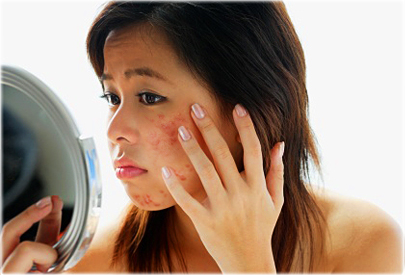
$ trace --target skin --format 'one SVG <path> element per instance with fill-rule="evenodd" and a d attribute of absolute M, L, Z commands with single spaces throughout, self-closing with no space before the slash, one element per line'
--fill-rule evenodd
<path fill-rule="evenodd" d="M 35 262 L 38 270 L 34 273 L 46 272 L 56 260 L 58 255 L 56 250 L 52 246 L 57 242 L 60 229 L 63 203 L 59 196 L 51 196 L 43 199 L 31 206 L 4 225 L 1 233 L 2 247 L 2 273 L 25 273 L 29 271 Z M 28 241 L 20 242 L 21 235 L 31 227 L 35 222 L 39 222 L 39 228 L 36 237 L 35 242 Z"/>
<path fill-rule="evenodd" d="M 106 41 L 104 49 L 105 68 L 103 73 L 112 75 L 113 79 L 104 81 L 104 90 L 114 94 L 121 100 L 119 104 L 111 106 L 108 119 L 108 133 L 109 147 L 112 160 L 124 156 L 135 162 L 149 172 L 138 177 L 122 181 L 128 195 L 134 204 L 145 210 L 161 210 L 177 204 L 169 193 L 161 176 L 161 167 L 171 163 L 175 174 L 179 177 L 184 187 L 192 196 L 201 201 L 207 197 L 196 172 L 178 140 L 178 128 L 183 125 L 189 128 L 195 135 L 208 157 L 212 158 L 204 141 L 190 115 L 190 107 L 193 103 L 198 102 L 207 108 L 228 144 L 234 158 L 238 160 L 240 167 L 242 160 L 242 145 L 237 141 L 238 133 L 233 123 L 220 118 L 217 105 L 207 90 L 200 82 L 178 59 L 174 52 L 161 35 L 143 26 L 111 32 Z M 169 81 L 164 81 L 148 76 L 135 76 L 127 79 L 123 72 L 133 67 L 149 67 L 163 75 Z M 145 99 L 138 98 L 135 94 L 146 91 L 166 97 L 166 101 L 158 102 L 159 98 L 151 98 L 150 101 L 158 103 L 146 105 Z"/>
<path fill-rule="evenodd" d="M 266 178 L 260 177 L 261 155 L 257 149 L 259 144 L 249 115 L 239 118 L 233 110 L 234 123 L 222 120 L 217 111 L 218 107 L 209 95 L 208 91 L 179 61 L 169 47 L 165 47 L 164 38 L 161 34 L 131 29 L 131 33 L 112 33 L 106 46 L 111 47 L 109 54 L 106 58 L 106 67 L 115 79 L 115 83 L 105 83 L 106 88 L 113 90 L 122 100 L 120 106 L 111 108 L 108 132 L 112 159 L 124 155 L 148 170 L 147 174 L 123 183 L 133 203 L 144 209 L 153 210 L 163 209 L 174 205 L 177 216 L 177 227 L 180 232 L 189 272 L 275 272 L 274 259 L 268 244 L 283 203 L 282 189 L 283 181 L 282 147 L 279 142 L 271 151 L 271 169 Z M 402 272 L 403 261 L 401 246 L 403 242 L 401 230 L 382 210 L 363 202 L 350 200 L 335 196 L 318 194 L 316 199 L 326 214 L 331 239 L 326 240 L 328 253 L 324 264 L 315 268 L 315 272 L 329 273 L 378 272 Z M 40 270 L 46 271 L 57 258 L 57 252 L 52 247 L 59 233 L 62 202 L 56 195 L 47 204 L 33 205 L 4 225 L 1 236 L 2 244 L 2 272 L 27 273 L 35 261 Z M 108 263 L 112 256 L 111 243 L 115 229 L 92 242 L 92 246 L 81 261 L 71 272 L 96 272 L 101 270 L 111 273 Z M 145 65 L 161 66 L 170 77 L 171 85 L 144 77 L 137 77 L 134 84 L 121 75 L 129 59 L 132 65 L 142 61 L 151 63 Z M 160 92 L 170 100 L 153 108 L 141 106 L 134 94 L 144 88 Z M 20 236 L 39 220 L 41 225 L 35 242 L 19 242 Z M 208 114 L 201 121 L 191 114 L 190 105 L 197 101 Z M 182 125 L 191 131 L 192 138 L 184 143 L 177 133 L 177 128 Z M 160 166 L 168 166 L 173 176 L 165 180 L 160 173 Z M 214 165 L 204 171 L 200 168 L 210 163 Z M 242 147 L 246 153 L 242 156 Z"/>
<path fill-rule="evenodd" d="M 270 246 L 270 238 L 281 207 L 279 204 L 275 209 L 268 191 L 263 189 L 265 197 L 254 196 L 240 187 L 246 194 L 249 212 L 239 218 L 244 224 L 230 224 L 218 217 L 211 217 L 219 223 L 210 228 L 206 226 L 208 217 L 192 208 L 200 204 L 212 209 L 219 206 L 226 213 L 234 213 L 234 207 L 240 203 L 240 197 L 231 196 L 226 205 L 216 200 L 226 198 L 219 188 L 227 184 L 219 178 L 227 178 L 230 190 L 240 182 L 245 185 L 243 168 L 243 147 L 239 141 L 240 129 L 233 122 L 222 119 L 219 113 L 219 107 L 210 95 L 209 91 L 178 58 L 163 34 L 147 25 L 141 25 L 110 32 L 104 47 L 104 74 L 110 76 L 103 81 L 104 93 L 108 95 L 110 106 L 108 129 L 109 148 L 112 160 L 123 157 L 130 159 L 149 172 L 131 179 L 122 179 L 126 192 L 136 206 L 146 210 L 159 210 L 175 206 L 177 230 L 184 246 L 182 251 L 211 255 L 222 271 L 253 270 L 259 271 L 275 269 Z M 166 97 L 165 101 L 151 105 L 140 102 L 135 95 L 145 89 Z M 148 67 L 162 75 L 167 81 L 144 75 L 126 76 L 125 71 L 135 67 Z M 255 184 L 261 183 L 261 188 L 266 187 L 260 153 L 257 158 L 244 165 L 258 166 L 254 173 L 262 176 L 251 176 Z M 242 129 L 251 133 L 245 142 L 257 146 L 248 152 L 258 152 L 256 148 L 261 148 L 250 117 Z M 191 134 L 196 146 L 194 150 L 187 149 L 181 141 L 178 131 L 179 126 L 184 126 Z M 197 122 L 189 107 L 198 102 L 208 115 L 200 121 L 206 125 Z M 176 183 L 167 188 L 167 182 L 162 177 L 161 168 L 168 165 Z M 212 190 L 202 183 L 209 181 L 205 177 L 216 174 L 217 187 Z M 247 221 L 255 217 L 256 213 L 267 230 L 256 228 Z M 250 243 L 247 250 L 254 251 L 251 261 L 246 262 L 246 253 L 239 248 L 246 243 Z M 222 232 L 212 236 L 217 227 L 224 227 Z M 262 259 L 262 265 L 251 265 L 256 259 Z M 274 214 L 262 217 L 269 213 L 261 209 L 273 209 Z M 205 170 L 200 166 L 206 167 L 215 163 L 216 169 L 211 165 L 211 171 Z M 222 154 L 218 157 L 211 153 L 222 149 Z M 221 167 L 226 163 L 229 173 Z M 270 216 L 275 221 L 268 221 Z M 255 210 L 252 204 L 259 207 Z M 236 232 L 233 228 L 240 227 Z"/>

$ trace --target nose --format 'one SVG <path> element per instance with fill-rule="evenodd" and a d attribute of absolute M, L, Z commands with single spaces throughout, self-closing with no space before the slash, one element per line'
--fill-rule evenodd
<path fill-rule="evenodd" d="M 135 116 L 133 108 L 131 110 L 131 106 L 121 103 L 119 107 L 110 118 L 108 123 L 107 132 L 107 136 L 109 141 L 115 144 L 123 143 L 132 144 L 136 142 L 139 136 L 139 130 L 136 125 L 134 118 Z"/>

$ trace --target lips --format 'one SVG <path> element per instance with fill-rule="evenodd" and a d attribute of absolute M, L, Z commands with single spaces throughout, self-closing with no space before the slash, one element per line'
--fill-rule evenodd
<path fill-rule="evenodd" d="M 126 166 L 128 167 L 120 167 L 115 169 L 117 178 L 122 179 L 135 178 L 133 177 L 139 176 L 147 172 L 147 171 L 136 167 L 130 166 Z"/>
<path fill-rule="evenodd" d="M 127 158 L 121 158 L 114 161 L 114 165 L 116 173 L 117 178 L 121 179 L 132 178 L 143 174 L 147 172 L 147 170 L 141 167 Z"/>

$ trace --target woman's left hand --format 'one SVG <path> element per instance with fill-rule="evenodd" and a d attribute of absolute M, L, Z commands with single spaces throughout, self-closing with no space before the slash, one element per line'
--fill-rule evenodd
<path fill-rule="evenodd" d="M 246 110 L 244 116 L 239 116 L 234 108 L 233 115 L 239 134 L 244 153 L 243 159 L 245 171 L 239 172 L 226 142 L 205 110 L 204 117 L 198 118 L 193 111 L 192 116 L 204 139 L 214 159 L 215 166 L 205 154 L 192 134 L 188 131 L 188 140 L 181 139 L 187 134 L 180 133 L 179 140 L 197 172 L 207 194 L 207 198 L 202 204 L 193 198 L 183 187 L 177 178 L 172 176 L 168 178 L 163 177 L 172 196 L 177 203 L 191 219 L 204 245 L 219 266 L 222 272 L 276 272 L 271 243 L 271 238 L 284 201 L 283 190 L 283 166 L 282 157 L 284 146 L 283 142 L 277 143 L 271 151 L 271 165 L 268 175 L 264 176 L 261 146 L 252 121 Z M 174 175 L 173 170 L 168 167 L 171 175 Z"/>

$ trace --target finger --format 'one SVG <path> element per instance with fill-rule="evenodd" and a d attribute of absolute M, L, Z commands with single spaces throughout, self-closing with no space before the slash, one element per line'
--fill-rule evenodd
<path fill-rule="evenodd" d="M 17 247 L 6 260 L 2 268 L 2 273 L 26 273 L 30 270 L 34 263 L 45 266 L 51 266 L 57 259 L 58 255 L 55 249 L 45 244 L 27 241 L 25 241 L 20 244 Z"/>
<path fill-rule="evenodd" d="M 282 158 L 284 151 L 284 142 L 279 142 L 271 151 L 271 164 L 270 169 L 266 177 L 266 182 L 268 190 L 272 198 L 274 203 L 278 207 L 282 207 L 284 200 L 283 188 L 284 184 L 284 167 L 283 163 Z"/>
<path fill-rule="evenodd" d="M 162 176 L 165 182 L 167 187 L 173 198 L 176 202 L 191 219 L 194 220 L 194 218 L 204 214 L 206 210 L 202 205 L 187 192 L 179 182 L 176 176 L 174 176 L 173 170 L 169 167 L 162 167 Z"/>
<path fill-rule="evenodd" d="M 206 144 L 213 158 L 216 170 L 221 180 L 221 184 L 227 189 L 237 188 L 236 182 L 240 181 L 240 177 L 239 172 L 234 159 L 231 153 L 228 145 L 211 118 L 204 108 L 198 104 L 194 104 L 192 107 L 192 116 L 203 137 Z"/>
<path fill-rule="evenodd" d="M 2 263 L 7 258 L 19 243 L 21 235 L 29 229 L 32 225 L 40 220 L 50 213 L 52 209 L 52 203 L 50 197 L 46 197 L 41 200 L 28 208 L 8 222 L 4 226 L 1 233 L 2 249 Z"/>
<path fill-rule="evenodd" d="M 58 240 L 58 237 L 60 232 L 62 216 L 63 201 L 57 196 L 52 196 L 51 198 L 53 207 L 51 212 L 44 218 L 40 221 L 35 241 L 53 246 Z"/>
<path fill-rule="evenodd" d="M 252 120 L 247 111 L 244 107 L 239 104 L 237 104 L 234 109 L 233 114 L 236 126 L 238 130 L 242 146 L 243 146 L 243 160 L 247 181 L 250 183 L 264 183 L 263 159 L 261 146 L 260 141 L 258 137 Z"/>
<path fill-rule="evenodd" d="M 178 138 L 183 148 L 195 169 L 210 200 L 220 200 L 223 194 L 225 196 L 225 189 L 219 176 L 217 171 L 211 161 L 206 155 L 196 140 L 193 134 L 183 126 L 178 128 L 179 134 Z"/>

